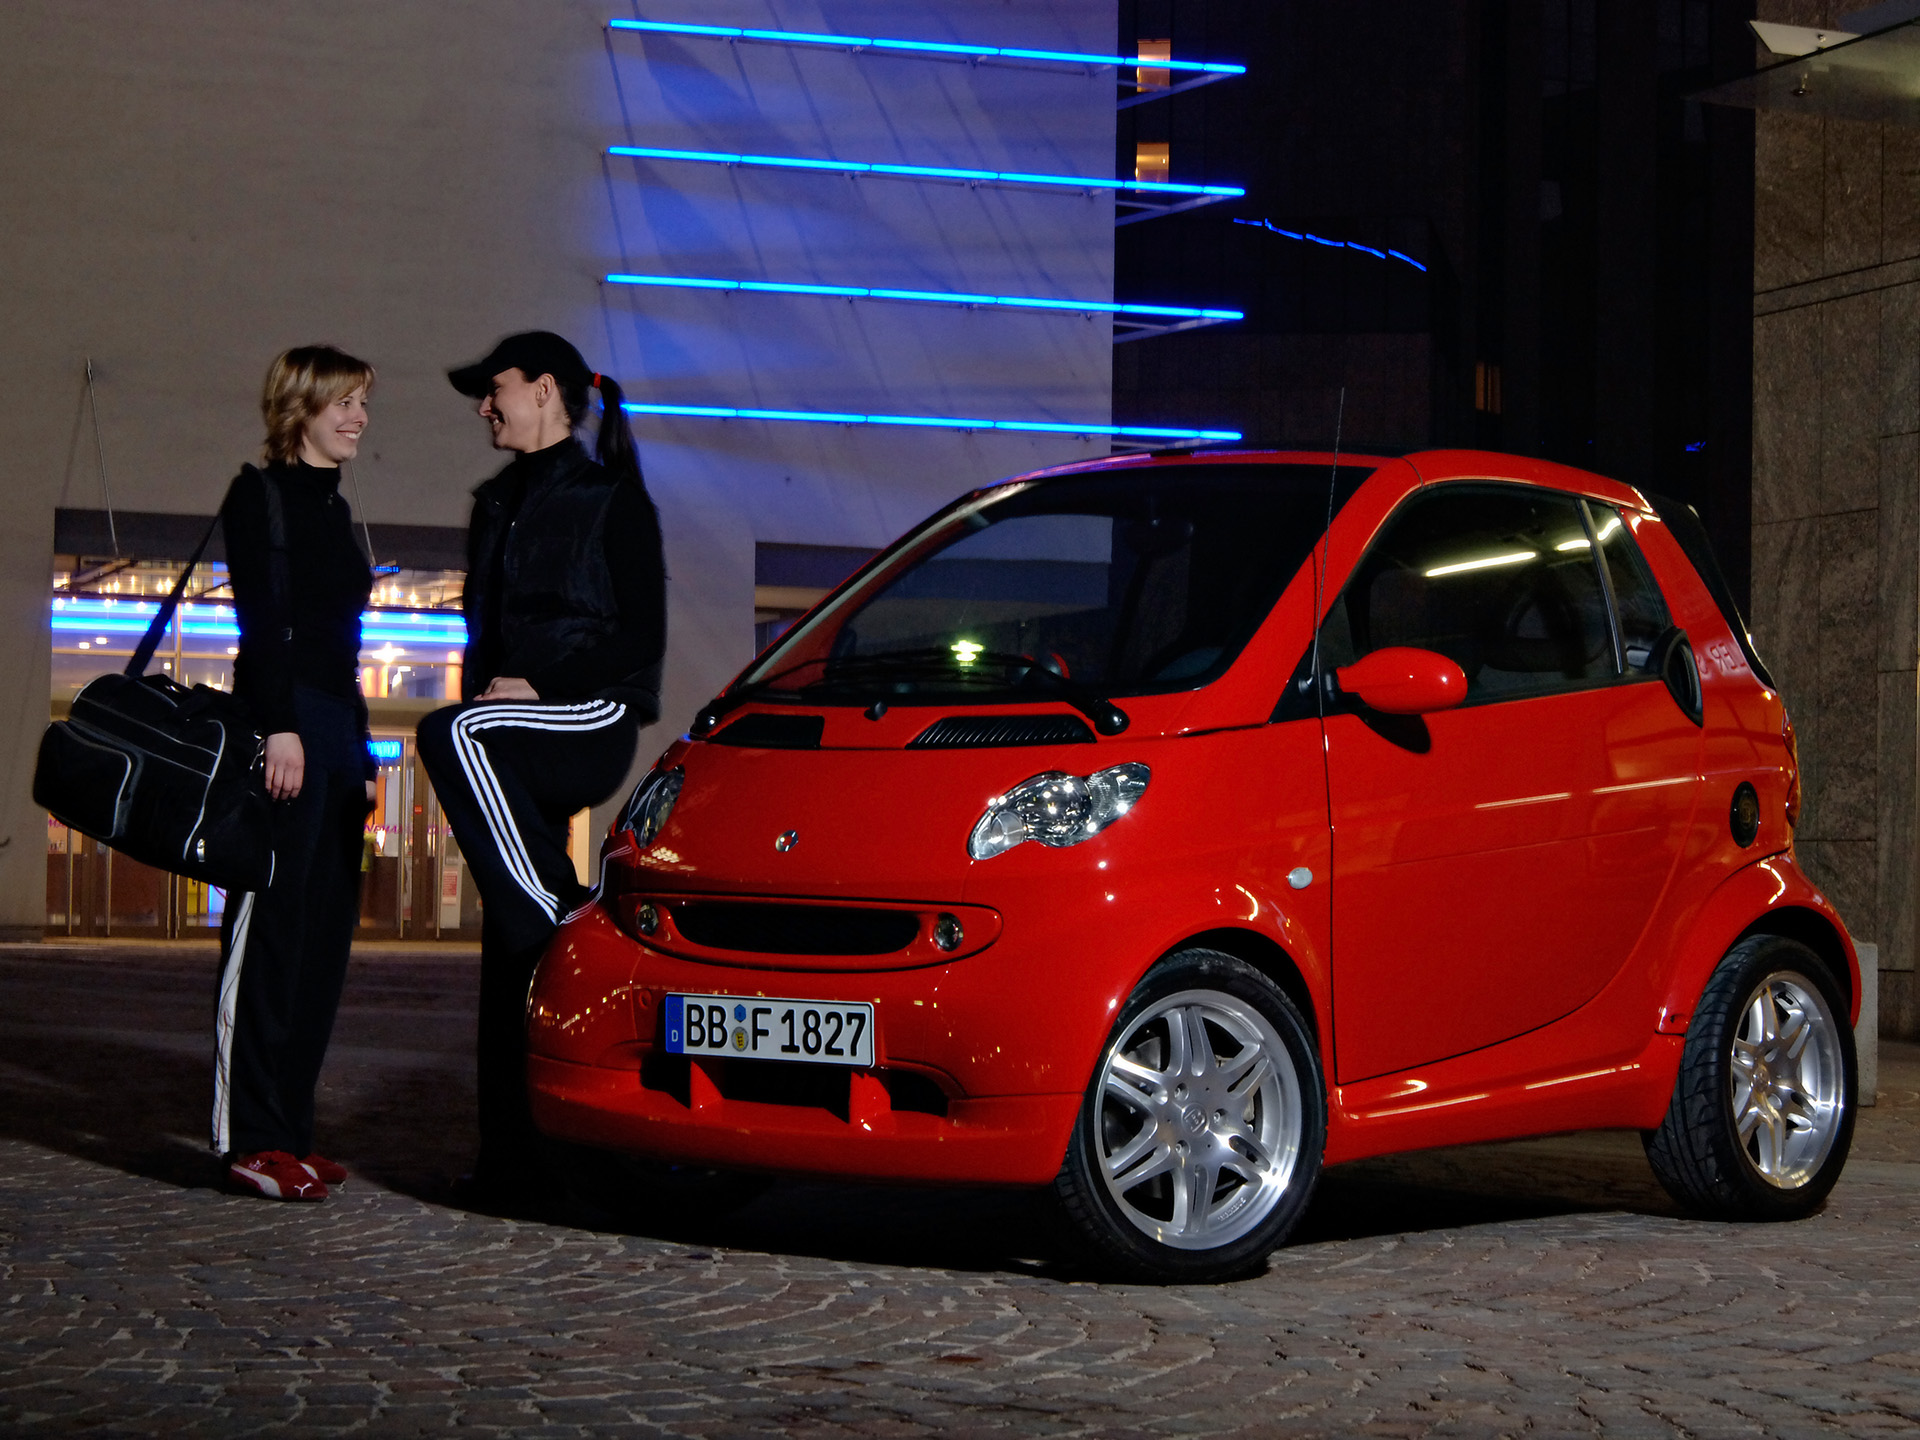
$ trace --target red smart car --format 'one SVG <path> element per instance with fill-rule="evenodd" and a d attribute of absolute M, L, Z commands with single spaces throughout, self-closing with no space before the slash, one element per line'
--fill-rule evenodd
<path fill-rule="evenodd" d="M 1693 1211 L 1726 1218 L 1796 1218 L 1818 1206 L 1845 1163 L 1853 1124 L 1859 968 L 1844 924 L 1792 855 L 1799 785 L 1792 727 L 1689 511 L 1579 470 L 1489 453 L 1435 452 L 1394 459 L 1271 453 L 1131 457 L 1040 472 L 965 496 L 876 558 L 757 659 L 658 761 L 607 840 L 598 902 L 571 918 L 544 957 L 530 993 L 530 1078 L 537 1121 L 556 1138 L 696 1168 L 1052 1188 L 1108 1273 L 1158 1280 L 1214 1280 L 1255 1270 L 1301 1216 L 1323 1166 L 1398 1151 L 1597 1127 L 1639 1128 L 1660 1180 Z"/>

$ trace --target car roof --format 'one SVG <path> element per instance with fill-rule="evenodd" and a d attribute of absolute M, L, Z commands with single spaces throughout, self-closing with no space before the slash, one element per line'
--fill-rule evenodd
<path fill-rule="evenodd" d="M 1638 490 L 1617 480 L 1550 461 L 1495 452 L 1464 449 L 1436 449 L 1392 457 L 1364 454 L 1285 450 L 1210 450 L 1192 452 L 1157 452 L 1080 461 L 1030 472 L 1013 478 L 1025 482 L 1062 475 L 1128 471 L 1142 468 L 1183 467 L 1217 464 L 1275 464 L 1331 466 L 1335 463 L 1378 469 L 1400 462 L 1410 466 L 1423 484 L 1461 480 L 1489 480 L 1536 484 L 1569 491 L 1651 514 L 1655 509 Z"/>

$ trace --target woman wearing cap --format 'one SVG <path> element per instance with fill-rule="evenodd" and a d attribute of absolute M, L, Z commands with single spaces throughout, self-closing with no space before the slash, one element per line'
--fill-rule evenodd
<path fill-rule="evenodd" d="M 435 711 L 418 727 L 419 752 L 484 900 L 479 1045 L 480 1157 L 472 1179 L 477 1199 L 505 1208 L 519 1208 L 537 1198 L 537 1142 L 525 1094 L 525 1002 L 532 970 L 557 923 L 587 898 L 567 851 L 569 818 L 612 794 L 630 773 L 640 727 L 657 719 L 665 634 L 665 580 L 659 528 L 615 382 L 592 371 L 570 343 L 548 331 L 504 338 L 484 360 L 448 373 L 454 388 L 475 399 L 495 448 L 516 453 L 510 465 L 475 490 L 464 606 L 468 628 L 461 706 Z M 596 390 L 601 404 L 593 457 L 575 437 Z"/>
<path fill-rule="evenodd" d="M 267 428 L 265 469 L 247 465 L 233 482 L 220 512 L 240 637 L 233 683 L 265 735 L 265 781 L 272 800 L 273 872 L 266 891 L 228 894 L 222 932 L 223 962 L 218 999 L 213 1145 L 229 1158 L 229 1181 L 236 1189 L 280 1200 L 322 1201 L 347 1172 L 314 1150 L 314 1090 L 341 994 L 358 907 L 362 836 L 376 772 L 366 746 L 367 710 L 356 682 L 361 620 L 373 579 L 338 490 L 341 463 L 354 459 L 365 424 L 373 367 L 330 346 L 291 349 L 272 362 L 261 402 Z"/>

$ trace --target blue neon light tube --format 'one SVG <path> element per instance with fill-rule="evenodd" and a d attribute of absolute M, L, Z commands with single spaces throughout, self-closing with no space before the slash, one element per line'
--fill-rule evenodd
<path fill-rule="evenodd" d="M 1269 220 L 1249 220 L 1236 217 L 1233 223 L 1261 228 L 1287 239 L 1311 243 L 1330 248 L 1359 251 L 1382 260 L 1391 259 L 1400 261 L 1423 273 L 1427 273 L 1429 267 L 1397 249 L 1383 249 L 1350 240 L 1329 239 L 1309 232 L 1289 230 L 1275 225 Z"/>
<path fill-rule="evenodd" d="M 362 638 L 364 645 L 389 643 L 404 648 L 437 649 L 463 646 L 468 642 L 464 619 L 458 612 L 369 610 L 362 613 Z M 81 635 L 132 636 L 143 635 L 160 606 L 154 601 L 96 599 L 91 597 L 57 597 L 51 604 L 51 626 L 54 631 Z M 191 603 L 180 606 L 177 614 L 183 635 L 237 640 L 239 632 L 232 605 Z"/>
<path fill-rule="evenodd" d="M 942 167 L 683 150 L 651 147 L 613 146 L 606 151 L 609 156 L 876 175 L 1083 189 L 1124 190 L 1168 194 L 1243 197 L 1246 191 L 1238 187 L 1138 181 L 1121 178 L 1069 176 Z"/>
<path fill-rule="evenodd" d="M 1232 75 L 1247 73 L 1245 65 L 1005 47 L 995 47 L 943 42 L 870 37 L 814 32 L 796 32 L 615 18 L 608 22 L 610 29 L 782 44 L 810 45 L 986 59 L 1039 61 Z"/>
<path fill-rule="evenodd" d="M 1038 421 L 1014 421 L 977 418 L 925 416 L 657 404 L 626 402 L 623 407 L 630 414 L 824 423 L 850 425 L 903 426 L 967 430 L 991 430 L 1034 433 L 1051 433 L 1184 440 L 1233 441 L 1243 438 L 1240 431 L 1141 426 L 1124 426 Z"/>
<path fill-rule="evenodd" d="M 970 306 L 985 306 L 1198 319 L 1240 320 L 1245 314 L 1236 310 L 1195 308 L 1106 301 L 1034 298 L 958 292 L 948 292 L 615 273 L 604 276 L 608 284 L 804 295 L 837 298 L 911 301 Z"/>

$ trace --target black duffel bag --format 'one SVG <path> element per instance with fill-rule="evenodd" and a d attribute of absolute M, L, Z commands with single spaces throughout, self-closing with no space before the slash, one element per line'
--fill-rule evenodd
<path fill-rule="evenodd" d="M 68 720 L 51 723 L 41 741 L 33 786 L 33 800 L 63 823 L 142 863 L 238 892 L 265 890 L 273 869 L 269 801 L 264 784 L 264 743 L 242 703 L 230 693 L 203 685 L 186 688 L 165 674 L 146 675 L 145 671 L 214 532 L 210 527 L 122 673 L 93 679 L 74 697 Z"/>

